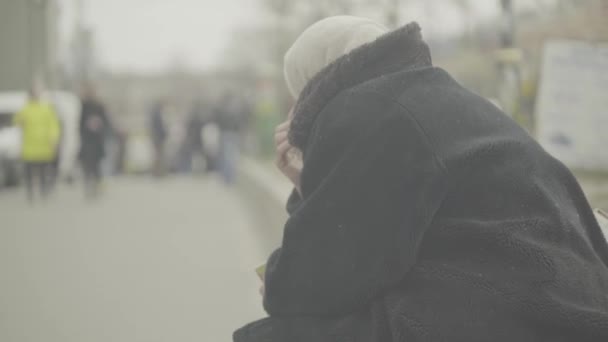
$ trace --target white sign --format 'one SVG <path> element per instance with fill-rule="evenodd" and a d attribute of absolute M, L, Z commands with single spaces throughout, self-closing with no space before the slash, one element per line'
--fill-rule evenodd
<path fill-rule="evenodd" d="M 538 134 L 539 141 L 548 152 L 574 169 L 608 170 L 608 44 L 599 45 L 587 42 L 558 40 L 549 42 L 545 45 L 542 69 L 542 76 L 536 107 Z"/>

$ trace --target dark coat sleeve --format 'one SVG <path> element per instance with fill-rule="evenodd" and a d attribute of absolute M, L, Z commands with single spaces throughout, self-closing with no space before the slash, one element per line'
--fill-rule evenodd
<path fill-rule="evenodd" d="M 375 94 L 353 94 L 342 94 L 321 113 L 304 154 L 305 161 L 302 176 L 302 199 L 292 206 L 292 213 L 285 226 L 282 246 L 270 257 L 266 273 L 264 307 L 271 316 L 313 315 L 318 316 L 347 314 L 367 304 L 375 297 L 399 283 L 414 263 L 422 236 L 440 205 L 445 193 L 445 174 L 442 165 L 437 159 L 428 140 L 416 123 L 399 104 Z"/>
<path fill-rule="evenodd" d="M 103 126 L 102 128 L 104 135 L 110 135 L 114 133 L 115 129 L 112 121 L 106 109 L 106 107 L 100 104 L 100 109 L 99 109 L 102 122 L 103 122 Z"/>
<path fill-rule="evenodd" d="M 79 132 L 81 139 L 86 136 L 87 132 L 86 127 L 86 122 L 88 119 L 88 105 L 87 103 L 83 103 L 81 107 L 81 109 L 79 121 Z"/>

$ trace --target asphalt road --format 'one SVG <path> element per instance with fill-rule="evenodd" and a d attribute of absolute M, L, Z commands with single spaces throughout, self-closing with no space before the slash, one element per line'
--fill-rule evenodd
<path fill-rule="evenodd" d="M 258 291 L 259 283 L 253 271 L 264 259 L 250 213 L 237 192 L 212 179 L 190 179 L 182 178 L 155 182 L 149 179 L 121 179 L 109 181 L 104 187 L 104 197 L 95 202 L 85 202 L 78 186 L 60 188 L 48 202 L 28 205 L 22 191 L 0 192 L 0 341 L 11 342 L 216 342 L 231 341 L 231 334 L 234 329 L 263 315 Z"/>

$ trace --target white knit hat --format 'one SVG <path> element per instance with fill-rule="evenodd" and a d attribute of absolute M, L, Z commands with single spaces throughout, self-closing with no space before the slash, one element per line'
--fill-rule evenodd
<path fill-rule="evenodd" d="M 387 28 L 369 19 L 351 16 L 334 16 L 319 21 L 308 28 L 299 36 L 284 56 L 284 74 L 287 85 L 293 97 L 297 99 L 300 93 L 311 78 L 324 68 L 343 55 L 362 45 L 373 41 L 387 32 Z"/>

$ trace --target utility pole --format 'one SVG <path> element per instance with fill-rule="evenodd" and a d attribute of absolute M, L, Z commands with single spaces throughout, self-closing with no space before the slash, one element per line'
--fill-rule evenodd
<path fill-rule="evenodd" d="M 94 69 L 94 34 L 91 28 L 87 27 L 85 20 L 85 0 L 74 0 L 75 7 L 76 11 L 72 44 L 72 54 L 74 70 L 74 81 L 76 86 L 81 85 L 91 79 Z"/>
<path fill-rule="evenodd" d="M 508 115 L 513 116 L 517 112 L 520 92 L 520 76 L 518 62 L 519 64 L 520 54 L 515 48 L 515 43 L 516 25 L 515 14 L 512 0 L 499 0 L 501 11 L 499 39 L 500 51 L 499 49 L 498 69 L 499 77 L 498 96 L 504 110 Z"/>
<path fill-rule="evenodd" d="M 512 0 L 500 0 L 502 12 L 501 26 L 500 39 L 500 43 L 502 48 L 511 48 L 514 46 L 515 26 L 515 17 Z"/>
<path fill-rule="evenodd" d="M 289 37 L 287 30 L 289 26 L 289 16 L 295 4 L 289 0 L 275 0 L 269 2 L 276 17 L 275 30 L 275 59 L 276 66 L 283 66 L 283 57 L 289 45 L 288 37 Z M 286 117 L 290 107 L 290 98 L 291 96 L 283 85 L 284 83 L 282 68 L 280 67 L 275 70 L 275 91 L 278 108 L 280 115 Z"/>
<path fill-rule="evenodd" d="M 398 27 L 400 23 L 399 8 L 400 10 L 400 0 L 389 0 L 389 3 L 387 7 L 387 23 L 389 27 L 393 29 Z"/>

